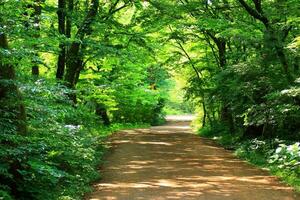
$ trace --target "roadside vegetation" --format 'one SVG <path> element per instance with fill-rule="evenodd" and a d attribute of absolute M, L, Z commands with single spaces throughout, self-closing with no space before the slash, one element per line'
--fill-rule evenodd
<path fill-rule="evenodd" d="M 202 128 L 198 131 L 198 135 L 202 137 L 210 138 L 215 141 L 226 149 L 233 151 L 235 155 L 242 159 L 246 160 L 250 163 L 255 165 L 259 167 L 270 171 L 270 173 L 280 178 L 284 182 L 289 185 L 293 187 L 296 191 L 300 192 L 300 172 L 299 167 L 300 153 L 300 143 L 295 140 L 291 140 L 275 138 L 266 138 L 262 137 L 242 139 L 240 135 L 230 133 L 225 127 L 220 126 L 212 128 L 208 127 Z"/>
<path fill-rule="evenodd" d="M 0 6 L 0 199 L 80 199 L 88 189 L 89 183 L 97 177 L 97 168 L 104 150 L 103 139 L 112 132 L 119 129 L 164 123 L 164 115 L 193 112 L 201 116 L 201 126 L 200 135 L 216 139 L 227 148 L 236 150 L 237 155 L 263 167 L 267 166 L 276 174 L 281 176 L 289 183 L 299 189 L 300 147 L 300 33 L 299 20 L 300 0 L 263 1 L 259 0 L 160 0 L 140 1 L 118 0 L 1 0 Z"/>

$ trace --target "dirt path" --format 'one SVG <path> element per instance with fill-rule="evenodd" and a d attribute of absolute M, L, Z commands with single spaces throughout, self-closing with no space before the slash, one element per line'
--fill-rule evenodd
<path fill-rule="evenodd" d="M 269 176 L 267 172 L 256 168 L 234 157 L 232 153 L 216 146 L 210 141 L 192 134 L 186 122 L 174 122 L 164 126 L 156 127 L 149 129 L 142 129 L 126 131 L 114 135 L 111 141 L 113 147 L 102 169 L 102 178 L 101 182 L 95 185 L 95 191 L 86 199 L 93 200 L 162 200 L 166 199 L 191 200 L 299 200 L 300 196 L 292 192 L 292 190 L 279 182 L 276 178 Z"/>

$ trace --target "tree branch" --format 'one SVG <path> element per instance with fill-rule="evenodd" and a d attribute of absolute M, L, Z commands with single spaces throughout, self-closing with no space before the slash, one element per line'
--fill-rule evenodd
<path fill-rule="evenodd" d="M 115 3 L 110 9 L 107 16 L 103 17 L 104 22 L 105 21 L 107 20 L 117 12 L 121 10 L 122 9 L 126 8 L 126 7 L 129 5 L 125 3 L 125 4 L 118 8 L 116 8 L 117 5 L 119 1 L 116 1 Z"/>
<path fill-rule="evenodd" d="M 90 28 L 90 26 L 96 16 L 98 10 L 99 4 L 99 0 L 94 0 L 91 2 L 91 6 L 88 13 L 87 14 L 85 19 L 84 20 L 82 25 L 79 29 L 76 35 L 81 40 L 83 40 L 84 36 L 86 35 Z"/>
<path fill-rule="evenodd" d="M 256 9 L 254 9 L 250 6 L 243 0 L 238 0 L 240 3 L 249 14 L 256 19 L 260 21 L 267 27 L 269 27 L 269 20 L 262 14 L 261 5 L 261 1 L 259 0 L 253 0 L 253 1 L 255 4 Z"/>
<path fill-rule="evenodd" d="M 260 13 L 262 13 L 261 2 L 261 0 L 252 0 L 255 6 L 256 10 Z"/>

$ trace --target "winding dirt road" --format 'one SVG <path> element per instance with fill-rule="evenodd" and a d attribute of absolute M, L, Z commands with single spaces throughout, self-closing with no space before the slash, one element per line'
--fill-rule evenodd
<path fill-rule="evenodd" d="M 218 147 L 209 140 L 201 138 L 191 133 L 187 122 L 170 122 L 164 126 L 153 127 L 149 129 L 141 129 L 125 131 L 119 133 L 112 136 L 110 143 L 112 147 L 101 170 L 102 177 L 101 182 L 95 184 L 95 191 L 85 199 L 92 200 L 164 200 L 166 199 L 191 200 L 296 200 L 300 199 L 299 194 L 294 193 L 290 188 L 281 183 L 275 178 L 271 176 L 267 172 L 252 166 L 234 157 L 231 152 Z"/>

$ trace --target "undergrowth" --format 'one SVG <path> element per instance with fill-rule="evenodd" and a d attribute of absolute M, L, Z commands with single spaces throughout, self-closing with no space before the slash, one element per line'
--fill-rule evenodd
<path fill-rule="evenodd" d="M 101 121 L 87 105 L 83 104 L 73 105 L 68 101 L 67 90 L 64 86 L 53 84 L 44 84 L 42 80 L 32 83 L 24 84 L 21 89 L 25 96 L 27 112 L 28 134 L 24 135 L 12 134 L 12 130 L 8 127 L 0 134 L 0 159 L 6 163 L 0 163 L 0 200 L 10 200 L 14 199 L 23 200 L 41 199 L 46 200 L 51 200 L 55 199 L 62 200 L 80 199 L 83 195 L 91 190 L 90 183 L 99 178 L 98 167 L 106 148 L 104 142 L 105 138 L 117 130 L 148 126 L 147 124 L 115 123 L 108 127 L 104 126 Z"/>
<path fill-rule="evenodd" d="M 242 135 L 238 134 L 232 134 L 228 129 L 221 125 L 217 125 L 213 127 L 205 127 L 199 130 L 198 134 L 202 137 L 210 138 L 214 140 L 223 147 L 227 149 L 234 150 L 235 155 L 242 159 L 246 160 L 251 163 L 261 168 L 268 169 L 272 175 L 279 177 L 282 181 L 293 187 L 296 191 L 300 192 L 300 143 L 296 141 L 290 140 L 285 140 L 276 138 L 268 139 L 262 137 L 260 138 L 254 138 L 242 139 Z"/>

